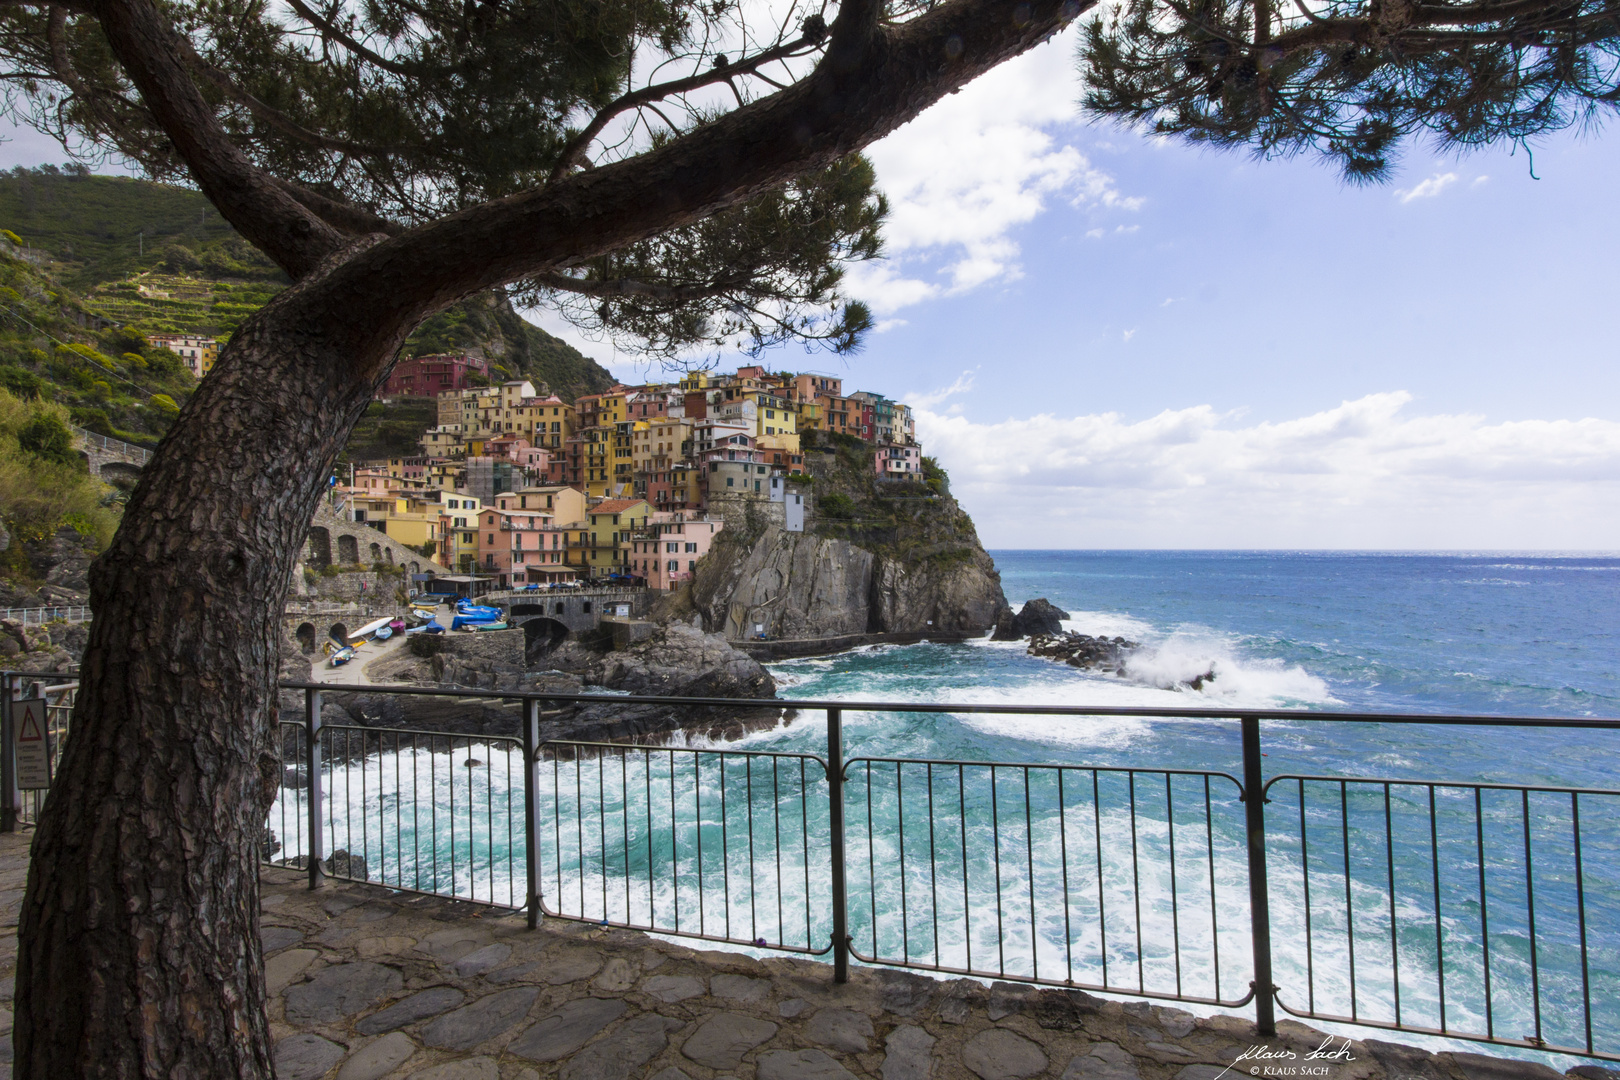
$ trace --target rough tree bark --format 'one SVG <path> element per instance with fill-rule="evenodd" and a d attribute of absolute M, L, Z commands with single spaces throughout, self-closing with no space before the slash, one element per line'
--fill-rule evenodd
<path fill-rule="evenodd" d="M 152 0 L 97 0 L 94 6 L 116 55 L 187 161 L 199 186 L 239 231 L 288 270 L 298 283 L 241 327 L 149 463 L 112 544 L 91 570 L 92 625 L 73 722 L 55 785 L 38 822 L 22 919 L 16 1002 L 16 1070 L 23 1079 L 272 1077 L 258 934 L 257 843 L 280 765 L 272 733 L 279 616 L 292 567 L 329 467 L 410 330 L 432 313 L 489 286 L 562 268 L 695 219 L 859 149 L 990 67 L 1032 46 L 1090 5 L 1070 0 L 949 0 L 901 27 L 882 28 L 878 0 L 845 0 L 821 65 L 798 85 L 719 119 L 657 151 L 403 232 L 354 239 L 357 215 L 298 194 L 253 166 L 225 137 L 177 59 L 184 49 Z"/>

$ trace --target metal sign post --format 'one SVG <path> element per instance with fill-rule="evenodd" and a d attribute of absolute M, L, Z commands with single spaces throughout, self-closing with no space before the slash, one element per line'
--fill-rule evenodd
<path fill-rule="evenodd" d="M 16 787 L 20 790 L 44 790 L 50 787 L 50 769 L 49 736 L 46 698 L 40 697 L 14 702 L 14 721 L 12 726 L 15 736 Z"/>

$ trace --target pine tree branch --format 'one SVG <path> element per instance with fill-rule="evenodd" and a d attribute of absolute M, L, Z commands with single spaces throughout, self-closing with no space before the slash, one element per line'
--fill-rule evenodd
<path fill-rule="evenodd" d="M 398 154 L 399 148 L 372 146 L 329 137 L 303 127 L 280 110 L 263 101 L 240 86 L 225 72 L 209 62 L 196 52 L 190 41 L 182 37 L 187 62 L 204 78 L 228 97 L 247 108 L 252 114 L 274 129 L 301 143 L 320 149 L 357 156 Z"/>
<path fill-rule="evenodd" d="M 614 118 L 631 109 L 650 104 L 668 97 L 693 91 L 744 74 L 755 74 L 759 67 L 772 62 L 805 54 L 817 44 L 819 39 L 812 39 L 807 35 L 790 42 L 778 45 L 737 63 L 652 85 L 625 94 L 598 112 L 586 126 L 567 143 L 557 164 L 549 175 L 552 181 L 560 179 L 581 163 L 581 159 L 590 144 Z"/>
<path fill-rule="evenodd" d="M 581 279 L 558 273 L 546 273 L 533 276 L 529 281 L 546 288 L 592 297 L 638 296 L 673 302 L 680 302 L 709 299 L 735 292 L 741 287 L 736 283 L 716 283 L 688 286 L 670 286 L 648 283 L 630 279 L 593 280 Z"/>
<path fill-rule="evenodd" d="M 288 0 L 289 6 L 329 38 L 373 65 L 398 75 L 407 76 L 414 74 L 410 68 L 388 59 L 368 48 L 327 19 L 316 12 L 301 0 Z"/>
<path fill-rule="evenodd" d="M 294 199 L 269 173 L 255 165 L 232 141 L 187 72 L 184 57 L 188 47 L 170 21 L 151 0 L 94 0 L 94 9 L 115 55 L 141 94 L 144 103 L 188 167 L 194 180 L 227 221 L 297 281 L 342 243 L 342 234 Z"/>

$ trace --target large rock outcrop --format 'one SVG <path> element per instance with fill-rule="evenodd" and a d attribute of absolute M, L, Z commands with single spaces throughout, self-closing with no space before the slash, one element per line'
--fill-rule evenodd
<path fill-rule="evenodd" d="M 993 636 L 993 640 L 1010 641 L 1045 635 L 1058 635 L 1063 633 L 1062 620 L 1069 618 L 1069 613 L 1057 607 L 1044 598 L 1038 598 L 1026 602 L 1022 609 L 1015 615 L 1008 609 L 998 621 Z"/>
<path fill-rule="evenodd" d="M 918 633 L 981 634 L 987 632 L 1008 609 L 992 559 L 976 544 L 904 552 L 872 552 L 848 540 L 786 531 L 774 525 L 764 529 L 756 540 L 719 544 L 699 568 L 689 597 L 705 627 L 735 641 L 763 635 L 776 640 L 797 640 L 872 633 Z"/>

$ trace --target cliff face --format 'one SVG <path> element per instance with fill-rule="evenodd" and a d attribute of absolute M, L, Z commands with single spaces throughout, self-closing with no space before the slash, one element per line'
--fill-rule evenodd
<path fill-rule="evenodd" d="M 667 619 L 699 617 L 704 628 L 738 641 L 762 633 L 779 641 L 891 632 L 982 634 L 1008 609 L 993 562 L 980 544 L 971 520 L 950 497 L 944 484 L 879 484 L 870 473 L 870 450 L 849 440 L 807 449 L 811 477 L 805 532 L 790 532 L 754 513 L 731 517 L 711 552 L 698 567 L 691 588 L 667 603 L 660 614 Z"/>

